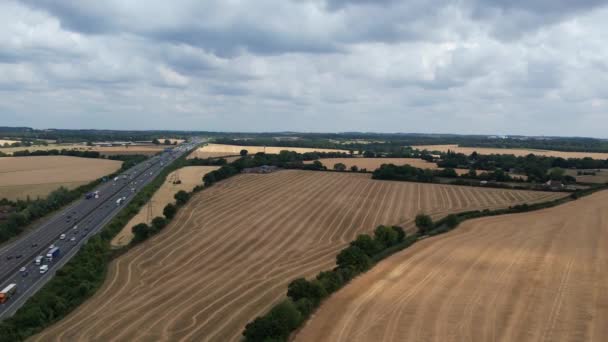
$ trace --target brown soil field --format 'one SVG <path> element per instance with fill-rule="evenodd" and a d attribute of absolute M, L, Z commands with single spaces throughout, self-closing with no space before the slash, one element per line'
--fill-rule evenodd
<path fill-rule="evenodd" d="M 34 341 L 238 341 L 246 323 L 266 311 L 285 296 L 288 282 L 300 276 L 310 276 L 334 266 L 336 254 L 360 233 L 371 232 L 378 224 L 399 224 L 410 229 L 415 215 L 423 210 L 435 216 L 477 208 L 497 208 L 524 202 L 534 202 L 559 197 L 564 194 L 371 180 L 368 174 L 318 172 L 290 170 L 267 174 L 244 174 L 231 178 L 195 195 L 163 232 L 121 256 L 110 265 L 106 281 L 97 294 L 64 319 L 34 337 Z"/>
<path fill-rule="evenodd" d="M 577 182 L 589 183 L 602 184 L 608 183 L 608 170 L 604 169 L 597 170 L 586 170 L 591 171 L 597 173 L 594 175 L 577 175 L 578 170 L 566 170 L 566 174 L 572 176 L 576 178 Z"/>
<path fill-rule="evenodd" d="M 33 198 L 38 196 L 43 197 L 52 191 L 62 186 L 69 188 L 74 188 L 106 175 L 114 172 L 120 168 L 123 162 L 111 160 L 62 156 L 33 156 L 31 157 L 6 157 L 0 158 L 0 198 L 7 198 L 11 199 L 24 198 L 28 195 Z"/>
<path fill-rule="evenodd" d="M 169 203 L 175 203 L 174 195 L 181 190 L 190 192 L 195 186 L 203 184 L 202 178 L 207 173 L 220 168 L 216 166 L 188 166 L 172 172 L 168 176 L 164 183 L 154 194 L 151 201 L 140 210 L 123 229 L 111 242 L 112 246 L 123 246 L 128 244 L 133 238 L 132 227 L 140 223 L 145 223 L 150 224 L 153 218 L 159 216 L 163 216 L 163 209 Z M 182 184 L 172 184 L 179 179 Z M 148 219 L 149 209 L 152 214 L 150 219 Z"/>
<path fill-rule="evenodd" d="M 485 218 L 465 222 L 461 227 L 444 235 L 422 241 L 380 263 L 370 271 L 354 280 L 327 300 L 297 336 L 296 341 L 568 341 L 606 341 L 608 337 L 608 199 L 608 190 L 561 206 L 529 213 Z"/>
<path fill-rule="evenodd" d="M 378 168 L 383 164 L 408 165 L 419 168 L 426 169 L 438 169 L 436 163 L 428 162 L 424 160 L 416 158 L 323 158 L 318 160 L 325 166 L 330 169 L 332 169 L 336 163 L 342 163 L 346 165 L 347 169 L 355 165 L 360 169 L 367 169 L 368 171 L 372 171 Z M 308 161 L 305 163 L 311 163 L 314 161 Z"/>
<path fill-rule="evenodd" d="M 608 159 L 608 153 L 577 152 L 568 152 L 544 150 L 526 149 L 511 149 L 493 148 L 471 147 L 461 147 L 457 145 L 418 145 L 420 146 L 412 146 L 420 150 L 437 151 L 447 152 L 449 150 L 469 155 L 475 151 L 481 154 L 487 155 L 490 154 L 511 154 L 517 156 L 525 156 L 532 153 L 536 155 L 569 158 L 582 158 L 589 157 L 595 159 Z"/>

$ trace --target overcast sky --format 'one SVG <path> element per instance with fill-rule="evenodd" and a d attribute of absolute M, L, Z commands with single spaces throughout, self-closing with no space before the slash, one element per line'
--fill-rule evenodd
<path fill-rule="evenodd" d="M 166 1 L 104 0 L 0 0 L 0 125 L 43 128 L 173 129 L 239 131 L 322 131 L 429 132 L 586 136 L 608 137 L 608 1 L 594 0 L 255 0 L 176 0 Z"/>

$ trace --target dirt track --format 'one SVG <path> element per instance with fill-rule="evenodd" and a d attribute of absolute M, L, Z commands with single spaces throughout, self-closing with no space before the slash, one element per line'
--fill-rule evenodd
<path fill-rule="evenodd" d="M 66 318 L 32 339 L 38 341 L 237 341 L 246 323 L 284 297 L 288 282 L 299 276 L 310 276 L 334 266 L 335 255 L 359 233 L 370 231 L 379 224 L 400 224 L 410 228 L 414 216 L 422 210 L 434 214 L 478 208 L 503 206 L 521 202 L 532 202 L 561 196 L 561 194 L 400 182 L 374 181 L 364 174 L 282 171 L 266 175 L 241 175 L 220 183 L 196 195 L 161 234 L 117 259 L 111 266 L 105 283 L 95 296 Z"/>
<path fill-rule="evenodd" d="M 608 159 L 608 153 L 576 152 L 568 152 L 544 150 L 530 149 L 487 148 L 479 147 L 461 147 L 457 145 L 422 145 L 418 146 L 412 146 L 420 150 L 437 151 L 446 152 L 449 150 L 469 155 L 475 151 L 481 154 L 487 155 L 490 154 L 511 154 L 517 156 L 525 156 L 529 154 L 534 154 L 540 156 L 548 156 L 566 158 L 582 158 L 589 157 L 595 159 Z"/>
<path fill-rule="evenodd" d="M 24 199 L 28 194 L 31 198 L 42 197 L 62 186 L 72 189 L 120 169 L 122 162 L 111 160 L 62 156 L 32 156 L 30 157 L 6 157 L 0 158 L 0 198 L 14 199 L 19 198 Z"/>
<path fill-rule="evenodd" d="M 445 235 L 422 241 L 412 247 L 385 260 L 327 300 L 314 317 L 298 335 L 295 341 L 541 341 L 608 341 L 608 231 L 608 190 L 575 202 L 542 211 L 523 214 L 485 218 L 467 222 L 457 229 Z"/>

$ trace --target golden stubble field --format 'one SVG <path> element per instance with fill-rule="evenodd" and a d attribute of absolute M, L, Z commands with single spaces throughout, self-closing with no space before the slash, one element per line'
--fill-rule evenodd
<path fill-rule="evenodd" d="M 132 227 L 140 223 L 145 223 L 150 224 L 152 219 L 158 216 L 163 216 L 163 209 L 169 203 L 175 203 L 174 195 L 181 190 L 189 192 L 196 186 L 203 184 L 202 178 L 208 173 L 220 168 L 216 166 L 188 166 L 172 172 L 168 175 L 164 183 L 155 193 L 152 197 L 150 202 L 141 208 L 139 212 L 129 222 L 117 236 L 111 242 L 112 246 L 123 246 L 128 244 L 133 238 Z M 177 180 L 181 180 L 181 184 L 173 184 Z M 151 219 L 148 217 L 151 212 Z"/>
<path fill-rule="evenodd" d="M 216 144 L 208 144 L 192 152 L 187 158 L 193 158 L 197 157 L 202 159 L 206 158 L 239 155 L 241 150 L 247 150 L 249 154 L 254 154 L 260 152 L 264 152 L 268 154 L 278 154 L 280 151 L 285 150 L 293 151 L 298 153 L 315 152 L 341 152 L 348 153 L 348 150 L 325 149 L 319 148 L 306 148 L 284 147 L 245 146 Z"/>
<path fill-rule="evenodd" d="M 25 199 L 28 195 L 32 198 L 43 197 L 61 186 L 71 189 L 112 173 L 119 169 L 122 164 L 120 161 L 66 156 L 33 156 L 29 157 L 0 157 L 0 198 L 17 199 Z"/>
<path fill-rule="evenodd" d="M 31 151 L 37 151 L 60 150 L 64 149 L 68 150 L 89 151 L 95 151 L 99 152 L 103 155 L 131 155 L 135 154 L 152 155 L 157 154 L 167 147 L 173 147 L 175 146 L 153 145 L 142 145 L 120 146 L 87 146 L 83 144 L 50 144 L 46 146 L 41 145 L 25 147 L 12 147 L 0 149 L 0 151 L 10 155 L 15 152 L 27 150 Z"/>
<path fill-rule="evenodd" d="M 517 156 L 525 156 L 529 154 L 534 154 L 540 156 L 548 156 L 566 158 L 577 158 L 581 159 L 587 157 L 595 159 L 608 159 L 608 153 L 576 152 L 568 152 L 532 149 L 520 149 L 498 148 L 468 147 L 461 147 L 457 145 L 421 145 L 417 146 L 411 146 L 420 150 L 436 151 L 447 152 L 448 150 L 469 155 L 474 152 L 485 155 L 492 154 L 511 154 Z"/>
<path fill-rule="evenodd" d="M 542 201 L 559 197 L 564 194 L 373 180 L 366 174 L 314 172 L 290 170 L 265 175 L 251 174 L 240 175 L 219 183 L 193 197 L 168 227 L 158 235 L 120 257 L 111 264 L 106 281 L 98 293 L 66 318 L 34 337 L 34 341 L 238 341 L 246 323 L 266 311 L 285 296 L 287 285 L 294 278 L 314 275 L 320 271 L 334 267 L 336 254 L 360 233 L 371 232 L 378 224 L 399 224 L 409 229 L 416 214 L 423 211 L 438 217 L 447 213 L 473 209 L 504 207 L 518 203 Z"/>
<path fill-rule="evenodd" d="M 452 232 L 422 241 L 382 262 L 328 299 L 296 337 L 296 341 L 523 341 L 606 341 L 608 337 L 608 221 L 608 190 L 576 201 L 545 210 L 521 214 L 484 218 L 467 222 Z"/>

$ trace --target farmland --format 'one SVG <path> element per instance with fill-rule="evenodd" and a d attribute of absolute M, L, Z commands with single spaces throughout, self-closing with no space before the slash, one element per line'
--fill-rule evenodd
<path fill-rule="evenodd" d="M 368 171 L 372 171 L 378 168 L 383 164 L 406 165 L 406 164 L 415 167 L 425 169 L 438 169 L 437 164 L 416 158 L 322 158 L 318 160 L 325 166 L 330 169 L 332 169 L 336 163 L 344 163 L 348 169 L 355 165 L 360 169 L 367 169 Z M 306 163 L 313 163 L 310 161 Z"/>
<path fill-rule="evenodd" d="M 6 157 L 0 158 L 0 198 L 17 199 L 25 199 L 28 195 L 32 198 L 43 197 L 61 186 L 71 189 L 90 182 L 105 175 L 110 174 L 119 169 L 122 163 L 120 161 L 64 156 L 33 156 L 29 157 Z"/>
<path fill-rule="evenodd" d="M 103 155 L 130 155 L 134 154 L 153 155 L 162 151 L 167 146 L 161 145 L 141 145 L 119 146 L 87 146 L 83 144 L 48 144 L 48 146 L 40 145 L 25 147 L 9 147 L 0 149 L 0 151 L 7 154 L 11 154 L 15 152 L 29 150 L 30 152 L 35 151 L 62 150 L 62 149 L 84 151 L 94 151 L 99 152 Z"/>
<path fill-rule="evenodd" d="M 191 154 L 190 159 L 195 157 L 202 158 L 217 157 L 235 155 L 239 155 L 241 150 L 247 150 L 249 154 L 254 154 L 260 152 L 264 152 L 270 154 L 278 154 L 280 151 L 285 150 L 294 151 L 298 153 L 315 152 L 342 152 L 347 153 L 347 150 L 343 150 L 315 148 L 280 147 L 268 146 L 269 147 L 259 146 L 241 146 L 235 145 L 213 144 L 209 144 L 200 148 Z"/>
<path fill-rule="evenodd" d="M 67 317 L 33 338 L 34 341 L 56 340 L 61 341 L 115 340 L 120 341 L 152 340 L 156 341 L 187 340 L 237 341 L 246 323 L 284 297 L 287 283 L 298 276 L 310 276 L 333 266 L 336 254 L 359 233 L 372 231 L 377 224 L 399 224 L 411 230 L 414 216 L 422 210 L 434 216 L 471 209 L 504 207 L 518 203 L 543 201 L 560 197 L 564 194 L 371 180 L 368 174 L 311 172 L 291 170 L 265 175 L 249 174 L 236 176 L 195 195 L 179 213 L 172 223 L 158 235 L 121 256 L 111 264 L 105 283 L 96 295 Z"/>
<path fill-rule="evenodd" d="M 608 183 L 608 170 L 602 169 L 597 170 L 593 169 L 594 170 L 566 170 L 566 174 L 572 176 L 576 178 L 577 182 L 588 183 L 603 184 Z M 578 175 L 578 171 L 581 171 L 585 173 L 592 173 L 594 174 Z"/>
<path fill-rule="evenodd" d="M 608 335 L 608 327 L 605 323 L 608 317 L 608 190 L 576 201 L 545 210 L 520 214 L 485 218 L 469 221 L 450 233 L 423 241 L 387 259 L 328 299 L 297 337 L 296 341 L 544 341 L 603 341 Z"/>
<path fill-rule="evenodd" d="M 608 159 L 608 153 L 576 152 L 568 152 L 544 150 L 528 149 L 492 148 L 470 147 L 461 147 L 457 145 L 421 145 L 412 147 L 422 150 L 447 152 L 448 150 L 469 155 L 474 152 L 485 155 L 492 154 L 511 154 L 517 156 L 525 156 L 529 154 L 534 154 L 540 156 L 544 156 L 559 157 L 567 159 L 570 158 L 582 158 L 589 157 L 595 159 Z"/>
<path fill-rule="evenodd" d="M 150 224 L 153 218 L 159 216 L 163 216 L 163 209 L 169 203 L 175 203 L 174 195 L 181 190 L 189 192 L 196 186 L 202 184 L 202 179 L 205 174 L 219 168 L 214 166 L 188 166 L 172 172 L 166 179 L 162 186 L 157 190 L 149 203 L 141 209 L 112 241 L 112 246 L 123 246 L 129 243 L 133 237 L 131 228 L 140 223 L 145 223 Z M 174 184 L 178 179 L 182 183 Z M 150 212 L 152 218 L 148 218 Z"/>

